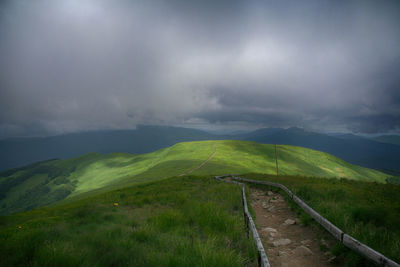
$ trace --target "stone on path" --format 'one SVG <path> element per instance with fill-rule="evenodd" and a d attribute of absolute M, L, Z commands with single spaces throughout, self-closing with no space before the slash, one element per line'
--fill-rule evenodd
<path fill-rule="evenodd" d="M 268 191 L 267 194 L 268 196 L 272 196 L 274 193 L 272 191 Z"/>
<path fill-rule="evenodd" d="M 301 244 L 305 246 L 307 246 L 311 245 L 312 241 L 309 239 L 308 239 L 301 241 Z"/>
<path fill-rule="evenodd" d="M 294 254 L 298 256 L 305 256 L 312 255 L 313 253 L 310 249 L 304 246 L 300 246 L 296 248 L 293 251 Z"/>
<path fill-rule="evenodd" d="M 277 233 L 277 230 L 273 228 L 267 227 L 261 229 L 263 230 L 261 231 L 266 232 L 270 232 Z"/>
<path fill-rule="evenodd" d="M 295 220 L 290 219 L 286 219 L 288 220 L 285 220 L 284 225 L 292 225 L 296 223 Z"/>
<path fill-rule="evenodd" d="M 288 256 L 288 252 L 286 251 L 278 251 L 278 256 Z"/>
<path fill-rule="evenodd" d="M 287 245 L 291 243 L 291 240 L 289 239 L 279 239 L 279 240 L 272 242 L 273 246 L 277 247 L 279 246 L 283 246 Z"/>

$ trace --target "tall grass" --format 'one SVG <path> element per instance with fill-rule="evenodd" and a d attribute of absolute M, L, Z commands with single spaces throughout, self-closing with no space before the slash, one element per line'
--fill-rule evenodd
<path fill-rule="evenodd" d="M 241 193 L 238 187 L 217 182 L 209 178 L 191 177 L 172 178 L 156 183 L 152 183 L 114 191 L 71 203 L 49 208 L 43 208 L 13 215 L 0 217 L 0 254 L 8 256 L 0 258 L 0 266 L 252 266 L 256 265 L 257 253 L 252 240 L 245 234 L 242 214 Z"/>

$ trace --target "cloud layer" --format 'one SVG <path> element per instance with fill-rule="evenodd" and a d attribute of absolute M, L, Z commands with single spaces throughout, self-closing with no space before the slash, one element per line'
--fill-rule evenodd
<path fill-rule="evenodd" d="M 400 124 L 400 5 L 393 1 L 294 1 L 199 1 L 57 0 L 15 0 L 0 3 L 0 137 L 42 135 L 87 130 L 133 128 L 138 124 L 194 125 L 237 125 L 253 127 L 281 127 L 298 126 L 321 131 L 348 131 L 368 133 L 399 131 Z"/>

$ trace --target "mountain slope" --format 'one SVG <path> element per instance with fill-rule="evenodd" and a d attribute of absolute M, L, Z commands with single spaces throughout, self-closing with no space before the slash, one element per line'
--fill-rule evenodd
<path fill-rule="evenodd" d="M 43 160 L 47 160 L 56 158 L 65 159 L 91 152 L 106 153 L 120 152 L 131 153 L 147 153 L 171 146 L 179 142 L 209 140 L 246 140 L 269 144 L 276 144 L 300 146 L 327 152 L 348 162 L 370 168 L 396 171 L 400 171 L 400 146 L 376 141 L 354 135 L 343 135 L 331 136 L 324 134 L 308 132 L 298 128 L 281 129 L 277 128 L 260 129 L 247 134 L 225 135 L 217 135 L 198 130 L 175 127 L 153 126 L 139 126 L 136 130 L 103 131 L 69 134 L 58 136 L 39 138 L 24 138 L 0 140 L 0 171 L 21 166 Z"/>
<path fill-rule="evenodd" d="M 208 175 L 232 173 L 263 173 L 276 174 L 274 146 L 246 141 L 220 140 L 218 141 L 204 141 L 180 143 L 170 147 L 146 154 L 113 153 L 109 154 L 90 153 L 80 157 L 64 160 L 53 160 L 29 165 L 23 168 L 6 171 L 0 174 L 1 197 L 0 202 L 0 213 L 4 214 L 50 204 L 65 199 L 71 199 L 135 184 L 158 180 L 186 173 L 194 168 L 193 175 Z M 349 164 L 329 154 L 300 147 L 278 145 L 278 153 L 279 173 L 292 175 L 330 177 L 343 177 L 358 180 L 384 182 L 387 176 L 381 172 Z M 216 149 L 216 155 L 199 169 L 195 169 L 209 158 L 214 152 L 214 145 Z"/>
<path fill-rule="evenodd" d="M 384 182 L 387 175 L 375 170 L 369 169 L 351 164 L 329 154 L 323 152 L 296 146 L 278 145 L 277 151 L 279 174 L 286 175 L 312 176 L 330 178 L 330 177 L 345 178 L 357 180 Z M 204 175 L 210 174 L 243 173 L 257 172 L 256 173 L 276 174 L 275 154 L 274 145 L 263 144 L 247 141 L 223 140 L 225 141 L 217 141 L 217 154 L 202 168 L 193 172 L 193 174 Z"/>
<path fill-rule="evenodd" d="M 329 136 L 325 134 L 303 131 L 305 130 L 297 128 L 281 129 L 269 129 L 260 129 L 248 134 L 241 136 L 241 139 L 249 140 L 261 143 L 272 144 L 279 144 L 301 146 L 326 152 L 353 164 L 376 169 L 400 170 L 400 146 L 392 144 L 382 143 L 365 138 L 352 135 L 350 139 L 349 135 L 346 138 Z"/>
<path fill-rule="evenodd" d="M 25 165 L 34 162 L 56 158 L 63 159 L 79 156 L 83 154 L 92 152 L 105 153 L 121 152 L 130 153 L 147 153 L 171 146 L 179 142 L 207 140 L 214 139 L 219 139 L 221 137 L 198 130 L 174 127 L 152 126 L 138 126 L 136 130 L 95 131 L 89 132 L 69 134 L 49 137 L 25 138 L 20 138 L 0 140 L 0 171 Z"/>

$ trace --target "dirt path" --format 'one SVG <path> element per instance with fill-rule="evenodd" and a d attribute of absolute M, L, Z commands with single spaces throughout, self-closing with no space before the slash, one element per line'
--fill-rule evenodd
<path fill-rule="evenodd" d="M 207 160 L 203 162 L 198 166 L 186 172 L 179 175 L 179 176 L 183 176 L 191 173 L 196 170 L 201 168 L 202 167 L 215 156 L 216 152 L 216 145 L 214 142 L 213 150 L 214 150 L 213 152 Z"/>
<path fill-rule="evenodd" d="M 321 247 L 330 247 L 333 241 L 321 241 L 312 227 L 302 226 L 294 213 L 280 194 L 269 191 L 256 190 L 251 188 L 250 202 L 252 207 L 256 214 L 256 221 L 257 227 L 269 260 L 272 267 L 316 266 L 320 267 L 329 266 L 340 266 L 337 264 L 333 264 L 334 257 L 328 253 L 321 252 Z"/>

